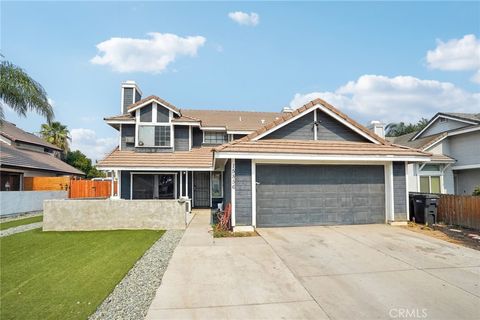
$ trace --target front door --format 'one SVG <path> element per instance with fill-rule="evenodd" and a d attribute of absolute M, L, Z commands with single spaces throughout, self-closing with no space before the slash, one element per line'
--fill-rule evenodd
<path fill-rule="evenodd" d="M 193 187 L 194 185 L 194 207 L 210 207 L 210 172 L 194 172 Z"/>

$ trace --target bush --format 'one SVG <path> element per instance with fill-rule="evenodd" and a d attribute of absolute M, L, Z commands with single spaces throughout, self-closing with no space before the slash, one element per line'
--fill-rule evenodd
<path fill-rule="evenodd" d="M 480 196 L 480 185 L 478 186 L 477 186 L 472 194 L 474 196 Z"/>

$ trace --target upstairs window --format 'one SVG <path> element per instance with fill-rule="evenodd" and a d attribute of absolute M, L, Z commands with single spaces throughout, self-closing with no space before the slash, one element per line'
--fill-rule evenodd
<path fill-rule="evenodd" d="M 165 126 L 155 125 L 138 125 L 138 146 L 143 147 L 171 147 L 171 125 Z"/>
<path fill-rule="evenodd" d="M 208 144 L 223 144 L 227 142 L 228 138 L 226 132 L 218 131 L 204 131 L 204 139 L 203 143 Z"/>

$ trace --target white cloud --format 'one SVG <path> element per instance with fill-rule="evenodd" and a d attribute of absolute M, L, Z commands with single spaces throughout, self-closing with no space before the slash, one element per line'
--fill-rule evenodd
<path fill-rule="evenodd" d="M 480 41 L 473 33 L 465 36 L 461 39 L 452 39 L 446 42 L 439 40 L 435 49 L 427 52 L 427 60 L 429 68 L 452 71 L 469 70 L 476 70 L 480 69 Z"/>
<path fill-rule="evenodd" d="M 460 88 L 451 83 L 432 80 L 424 80 L 409 76 L 399 76 L 391 78 L 378 75 L 363 75 L 354 81 L 350 81 L 333 92 L 313 92 L 305 94 L 296 94 L 290 103 L 292 107 L 296 108 L 316 98 L 321 98 L 344 111 L 365 124 L 371 120 L 378 120 L 386 122 L 397 122 L 401 121 L 414 122 L 423 117 L 429 118 L 434 114 L 440 111 L 451 112 L 477 112 L 480 104 L 480 93 L 471 93 Z"/>
<path fill-rule="evenodd" d="M 90 60 L 92 64 L 108 65 L 118 72 L 138 72 L 159 73 L 165 70 L 170 63 L 174 62 L 177 56 L 196 56 L 198 49 L 206 43 L 206 38 L 199 36 L 180 37 L 174 34 L 153 32 L 148 34 L 148 39 L 123 38 L 115 37 L 100 43 L 96 46 L 100 53 Z"/>
<path fill-rule="evenodd" d="M 260 22 L 260 18 L 258 14 L 254 12 L 252 12 L 249 14 L 244 12 L 238 11 L 234 12 L 230 12 L 228 15 L 229 18 L 241 25 L 252 26 L 256 26 Z"/>
<path fill-rule="evenodd" d="M 75 128 L 70 131 L 72 139 L 71 150 L 79 150 L 92 159 L 92 162 L 95 163 L 95 160 L 100 160 L 106 155 L 114 149 L 118 144 L 118 139 L 112 137 L 102 138 L 98 138 L 94 130 L 83 128 Z"/>

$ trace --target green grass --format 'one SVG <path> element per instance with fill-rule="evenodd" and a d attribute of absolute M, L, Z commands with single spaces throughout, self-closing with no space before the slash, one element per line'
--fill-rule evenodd
<path fill-rule="evenodd" d="M 37 216 L 21 219 L 9 221 L 1 223 L 0 224 L 0 230 L 3 230 L 23 225 L 39 222 L 43 221 L 43 215 L 38 215 L 40 216 Z"/>
<path fill-rule="evenodd" d="M 131 230 L 84 232 L 42 232 L 40 228 L 30 231 L 0 238 L 1 251 L 0 256 L 0 319 L 86 319 L 108 295 L 134 264 L 153 243 L 163 235 L 164 231 Z"/>

